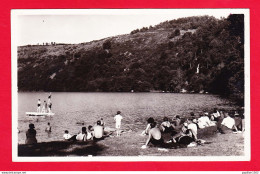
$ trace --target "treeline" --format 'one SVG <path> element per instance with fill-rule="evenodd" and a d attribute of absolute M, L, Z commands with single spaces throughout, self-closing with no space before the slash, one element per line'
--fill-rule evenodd
<path fill-rule="evenodd" d="M 126 36 L 119 36 L 95 42 L 96 45 L 91 49 L 85 49 L 83 44 L 75 45 L 63 51 L 59 50 L 52 55 L 46 48 L 38 47 L 31 49 L 19 48 L 18 57 L 18 87 L 19 91 L 79 91 L 128 92 L 132 90 L 139 92 L 146 92 L 154 90 L 162 91 L 175 92 L 187 91 L 192 92 L 207 92 L 224 95 L 233 98 L 243 105 L 244 93 L 244 15 L 234 14 L 225 19 L 217 19 L 207 16 L 183 18 L 165 22 L 155 26 L 145 27 L 140 30 L 135 30 Z"/>

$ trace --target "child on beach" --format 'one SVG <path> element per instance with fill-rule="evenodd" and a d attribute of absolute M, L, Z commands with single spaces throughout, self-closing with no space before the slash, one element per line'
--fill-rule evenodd
<path fill-rule="evenodd" d="M 63 136 L 64 139 L 67 140 L 71 140 L 69 139 L 73 136 L 70 135 L 68 130 L 65 130 L 65 132 Z"/>
<path fill-rule="evenodd" d="M 114 118 L 114 119 L 116 122 L 115 127 L 117 131 L 115 132 L 117 132 L 117 136 L 120 136 L 121 120 L 124 118 L 120 115 L 121 113 L 122 112 L 118 111 Z"/>

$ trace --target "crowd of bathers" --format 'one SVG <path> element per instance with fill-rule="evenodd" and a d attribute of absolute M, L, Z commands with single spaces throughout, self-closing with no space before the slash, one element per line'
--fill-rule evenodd
<path fill-rule="evenodd" d="M 52 107 L 51 96 L 51 92 L 48 97 L 47 103 L 45 99 L 41 108 L 41 101 L 42 100 L 38 99 L 37 104 L 37 113 L 52 113 L 51 109 Z"/>
<path fill-rule="evenodd" d="M 119 111 L 116 112 L 118 113 L 114 116 L 115 124 L 115 129 L 107 127 L 105 127 L 105 123 L 102 117 L 100 120 L 98 120 L 94 126 L 90 125 L 88 127 L 82 127 L 80 132 L 79 133 L 75 135 L 71 135 L 68 130 L 65 130 L 64 132 L 63 139 L 66 141 L 89 141 L 93 140 L 95 141 L 102 140 L 106 137 L 111 136 L 112 132 L 116 132 L 116 136 L 120 136 L 121 134 L 121 121 L 123 118 L 120 114 L 122 113 Z M 36 134 L 36 132 L 34 124 L 30 123 L 29 125 L 29 129 L 26 132 L 26 138 L 25 143 L 28 144 L 33 144 L 37 143 Z M 49 122 L 48 121 L 48 125 L 45 131 L 49 133 L 51 132 L 51 127 Z"/>
<path fill-rule="evenodd" d="M 158 147 L 162 147 L 166 148 L 177 147 L 178 145 L 183 146 L 192 146 L 206 141 L 198 138 L 198 129 L 203 129 L 214 126 L 216 127 L 216 132 L 221 133 L 219 134 L 224 134 L 228 131 L 232 131 L 234 133 L 241 133 L 244 129 L 244 116 L 243 112 L 239 111 L 229 111 L 231 112 L 220 111 L 216 108 L 214 108 L 213 112 L 209 114 L 207 111 L 201 112 L 196 116 L 192 111 L 189 117 L 182 118 L 177 114 L 171 121 L 168 117 L 164 117 L 162 123 L 158 125 L 152 117 L 148 118 L 147 122 L 147 126 L 145 130 L 140 135 L 148 135 L 145 145 L 142 146 L 142 148 L 146 148 L 150 145 Z M 169 135 L 166 140 L 163 137 L 164 133 Z"/>
<path fill-rule="evenodd" d="M 197 143 L 203 142 L 203 140 L 198 138 L 198 130 L 203 129 L 214 126 L 216 127 L 216 131 L 223 134 L 228 131 L 232 131 L 235 133 L 239 133 L 244 131 L 244 115 L 242 111 L 231 111 L 233 112 L 219 111 L 216 107 L 210 114 L 206 111 L 198 113 L 200 114 L 195 115 L 192 111 L 189 116 L 182 117 L 177 114 L 174 118 L 164 117 L 162 122 L 158 125 L 153 117 L 147 118 L 147 125 L 145 130 L 140 134 L 143 136 L 149 135 L 145 143 L 141 148 L 146 148 L 151 145 L 152 146 L 167 148 L 175 147 L 179 145 L 184 146 L 191 146 Z M 102 117 L 99 119 L 94 126 L 90 125 L 87 127 L 82 127 L 80 132 L 75 135 L 71 135 L 68 130 L 65 130 L 63 137 L 65 141 L 93 141 L 103 140 L 105 137 L 112 136 L 113 132 L 116 132 L 116 136 L 120 136 L 122 131 L 121 128 L 121 121 L 123 118 L 119 110 L 114 117 L 115 123 L 115 128 L 105 127 L 105 123 Z M 26 144 L 30 144 L 37 143 L 36 136 L 36 132 L 34 129 L 34 124 L 30 124 L 29 129 L 26 133 Z M 47 129 L 51 131 L 51 128 Z M 169 136 L 163 136 L 167 134 Z M 50 127 L 49 122 L 48 125 Z"/>

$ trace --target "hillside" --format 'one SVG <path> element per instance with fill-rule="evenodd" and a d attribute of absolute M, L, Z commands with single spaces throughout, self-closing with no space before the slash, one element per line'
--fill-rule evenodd
<path fill-rule="evenodd" d="M 244 88 L 244 15 L 231 15 L 226 19 L 217 19 L 207 16 L 183 18 L 175 20 L 163 22 L 155 26 L 145 27 L 133 31 L 129 34 L 121 35 L 90 42 L 78 44 L 31 45 L 18 47 L 18 87 L 19 91 L 79 91 L 128 92 L 132 90 L 138 92 L 159 91 L 180 92 L 184 90 L 191 92 L 201 92 L 205 91 L 232 97 L 243 102 Z"/>

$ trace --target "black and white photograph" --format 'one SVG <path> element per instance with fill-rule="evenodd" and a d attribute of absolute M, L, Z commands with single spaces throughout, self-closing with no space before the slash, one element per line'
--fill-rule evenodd
<path fill-rule="evenodd" d="M 12 153 L 13 161 L 250 161 L 250 82 L 249 17 L 249 9 L 106 9 L 50 10 L 46 9 L 36 10 L 11 10 L 12 57 Z"/>

